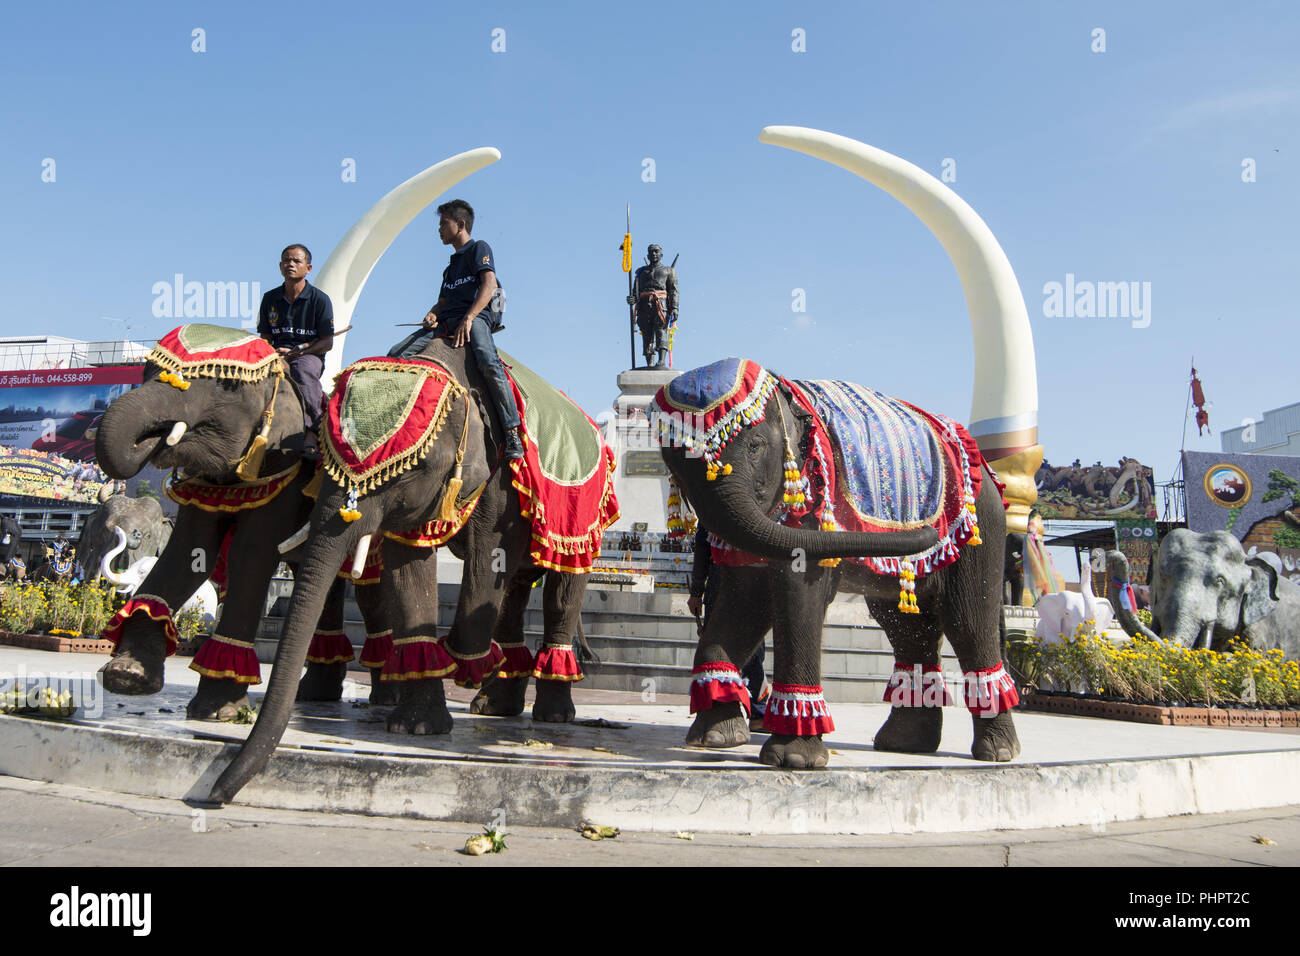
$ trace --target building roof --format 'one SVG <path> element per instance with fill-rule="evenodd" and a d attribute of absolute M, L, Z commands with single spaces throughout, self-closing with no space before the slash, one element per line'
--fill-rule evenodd
<path fill-rule="evenodd" d="M 1264 412 L 1261 419 L 1252 425 L 1242 425 L 1221 431 L 1221 450 L 1226 453 L 1253 454 L 1282 454 L 1295 436 L 1300 435 L 1300 402 Z M 1243 436 L 1252 426 L 1254 430 L 1254 442 L 1243 441 Z"/>

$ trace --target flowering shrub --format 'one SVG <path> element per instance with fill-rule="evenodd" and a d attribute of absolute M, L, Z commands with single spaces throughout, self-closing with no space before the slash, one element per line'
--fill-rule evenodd
<path fill-rule="evenodd" d="M 1042 646 L 1031 640 L 1022 643 L 1036 646 L 1031 657 L 1023 647 L 1019 655 L 1022 664 L 1018 669 L 1024 678 L 1048 678 L 1061 688 L 1136 701 L 1209 704 L 1242 703 L 1275 706 L 1300 705 L 1300 662 L 1285 659 L 1281 650 L 1259 652 L 1237 637 L 1232 640 L 1229 651 L 1221 653 L 1205 649 L 1194 650 L 1175 643 L 1137 637 L 1122 645 L 1080 631 L 1062 643 Z"/>
<path fill-rule="evenodd" d="M 21 633 L 41 631 L 68 636 L 92 635 L 97 637 L 124 601 L 107 581 L 72 584 L 53 582 L 12 584 L 5 587 L 0 595 L 0 629 Z"/>

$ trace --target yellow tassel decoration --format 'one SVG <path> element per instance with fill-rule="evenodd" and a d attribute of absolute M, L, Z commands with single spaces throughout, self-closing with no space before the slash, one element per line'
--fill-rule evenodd
<path fill-rule="evenodd" d="M 723 466 L 721 470 L 721 474 L 725 476 L 731 474 L 733 469 L 731 464 L 728 463 Z"/>
<path fill-rule="evenodd" d="M 262 430 L 253 440 L 248 450 L 236 469 L 236 476 L 245 481 L 252 481 L 258 478 L 268 442 L 267 435 L 269 427 Z"/>
<path fill-rule="evenodd" d="M 977 546 L 983 543 L 979 533 L 978 525 L 973 525 L 972 532 L 973 530 L 972 537 L 967 542 L 968 545 L 973 546 Z"/>
<path fill-rule="evenodd" d="M 304 488 L 302 492 L 304 496 L 314 500 L 318 498 L 322 485 L 324 474 L 324 469 L 318 468 L 312 478 Z"/>
<path fill-rule="evenodd" d="M 362 516 L 359 510 L 348 508 L 343 508 L 339 510 L 340 517 L 345 521 L 349 523 L 358 519 Z"/>
<path fill-rule="evenodd" d="M 162 372 L 159 376 L 159 380 L 176 388 L 183 391 L 190 387 L 190 383 L 185 380 L 178 374 L 170 372 Z"/>
<path fill-rule="evenodd" d="M 456 501 L 462 486 L 462 479 L 458 468 L 457 473 L 449 479 L 442 498 L 439 516 L 439 520 L 445 522 L 454 522 L 457 514 Z"/>

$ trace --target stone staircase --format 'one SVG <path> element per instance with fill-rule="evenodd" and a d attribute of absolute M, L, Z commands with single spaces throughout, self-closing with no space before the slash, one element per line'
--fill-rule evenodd
<path fill-rule="evenodd" d="M 587 667 L 582 687 L 671 695 L 687 695 L 696 642 L 695 624 L 686 608 L 686 591 L 660 588 L 648 593 L 589 586 L 584 600 L 583 625 L 588 642 L 602 663 Z M 893 656 L 882 629 L 870 619 L 861 596 L 839 595 L 828 610 L 822 638 L 822 677 L 827 699 L 832 702 L 875 702 L 881 699 L 893 666 Z M 264 619 L 256 647 L 260 660 L 272 661 L 286 603 L 282 595 Z M 525 616 L 525 635 L 534 650 L 542 638 L 541 587 L 535 591 Z M 459 590 L 459 583 L 439 585 L 439 627 L 443 630 L 450 626 Z M 358 650 L 364 638 L 364 628 L 355 603 L 348 597 L 345 629 Z M 1032 609 L 1009 609 L 1008 632 L 1032 631 L 1035 618 Z M 945 641 L 941 658 L 946 677 L 960 681 L 960 666 Z M 766 638 L 769 678 L 772 659 L 771 633 Z M 443 580 L 459 578 L 442 573 Z"/>

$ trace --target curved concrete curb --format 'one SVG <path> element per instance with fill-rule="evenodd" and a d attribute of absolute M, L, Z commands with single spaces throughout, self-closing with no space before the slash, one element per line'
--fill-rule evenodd
<path fill-rule="evenodd" d="M 241 792 L 239 803 L 268 808 L 423 818 L 442 821 L 485 822 L 502 813 L 510 825 L 568 827 L 590 820 L 631 830 L 774 833 L 867 834 L 974 831 L 1088 825 L 1178 815 L 1276 807 L 1295 802 L 1300 791 L 1300 751 L 1286 750 L 955 768 L 918 767 L 790 773 L 762 768 L 547 766 L 507 759 L 370 756 L 282 748 L 267 768 Z M 213 741 L 163 737 L 57 721 L 0 716 L 0 774 L 176 800 L 201 800 L 233 754 L 234 746 Z"/>

